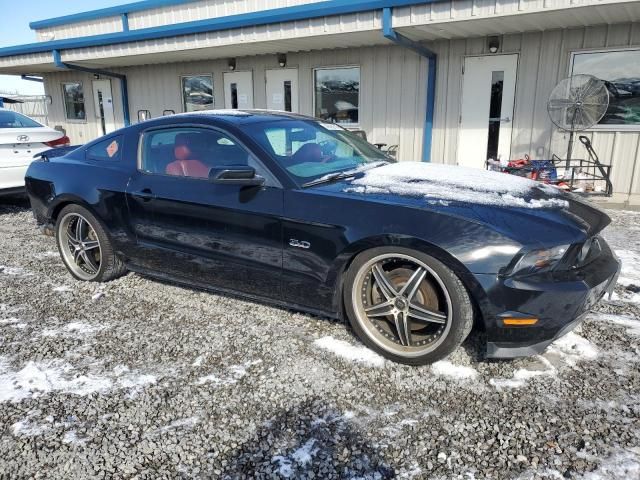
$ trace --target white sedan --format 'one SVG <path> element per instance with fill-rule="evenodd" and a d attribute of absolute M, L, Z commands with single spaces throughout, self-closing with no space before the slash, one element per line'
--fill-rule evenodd
<path fill-rule="evenodd" d="M 63 133 L 43 125 L 26 116 L 11 110 L 0 108 L 0 195 L 16 193 L 24 190 L 24 176 L 29 165 L 33 160 L 34 155 L 52 148 L 69 145 L 69 138 Z"/>

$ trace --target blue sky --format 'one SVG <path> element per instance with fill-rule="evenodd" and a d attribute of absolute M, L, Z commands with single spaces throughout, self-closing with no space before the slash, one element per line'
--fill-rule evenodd
<path fill-rule="evenodd" d="M 134 0 L 23 0 L 19 1 L 13 0 L 0 0 L 0 10 L 2 14 L 0 33 L 0 47 L 10 46 L 35 42 L 35 33 L 28 27 L 31 21 L 44 19 L 101 8 L 129 3 Z M 18 76 L 12 76 L 0 75 L 0 92 L 16 92 L 24 94 L 39 94 L 43 93 L 42 85 L 36 82 L 24 81 Z"/>

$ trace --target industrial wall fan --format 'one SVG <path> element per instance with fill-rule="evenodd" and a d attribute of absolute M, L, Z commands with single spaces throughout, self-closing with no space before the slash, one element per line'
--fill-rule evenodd
<path fill-rule="evenodd" d="M 552 122 L 561 129 L 569 132 L 569 141 L 566 159 L 568 169 L 572 154 L 575 133 L 589 128 L 598 123 L 606 113 L 609 103 L 609 94 L 605 82 L 591 75 L 579 74 L 564 79 L 553 89 L 547 104 L 547 110 Z"/>

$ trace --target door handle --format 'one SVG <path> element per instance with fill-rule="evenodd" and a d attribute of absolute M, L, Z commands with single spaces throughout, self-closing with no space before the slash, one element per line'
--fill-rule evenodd
<path fill-rule="evenodd" d="M 156 198 L 156 197 L 149 188 L 146 188 L 142 190 L 137 192 L 132 193 L 134 196 L 140 198 L 145 202 L 148 202 Z"/>

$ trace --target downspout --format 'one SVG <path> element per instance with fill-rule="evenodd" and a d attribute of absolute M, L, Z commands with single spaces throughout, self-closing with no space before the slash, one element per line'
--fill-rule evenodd
<path fill-rule="evenodd" d="M 427 91 L 426 120 L 425 118 L 423 145 L 423 161 L 427 162 L 431 162 L 431 154 L 435 101 L 437 55 L 432 51 L 419 43 L 412 40 L 395 31 L 393 27 L 393 10 L 389 7 L 383 8 L 383 34 L 385 38 L 401 46 L 412 50 L 421 56 L 426 58 L 428 62 Z"/>
<path fill-rule="evenodd" d="M 125 127 L 130 125 L 130 118 L 128 94 L 127 79 L 126 75 L 99 69 L 90 68 L 63 62 L 62 62 L 59 50 L 53 50 L 52 53 L 54 65 L 58 68 L 72 70 L 95 74 L 118 79 L 120 80 L 122 103 L 124 125 Z"/>

